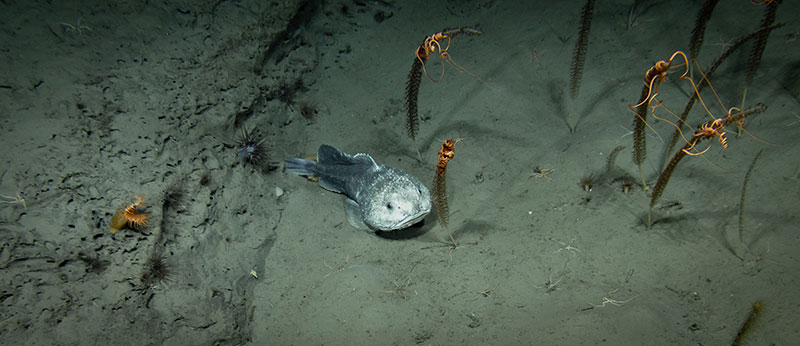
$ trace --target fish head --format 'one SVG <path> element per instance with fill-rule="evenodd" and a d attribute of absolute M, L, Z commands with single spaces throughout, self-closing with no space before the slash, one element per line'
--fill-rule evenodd
<path fill-rule="evenodd" d="M 382 184 L 378 184 L 376 193 L 369 199 L 363 209 L 363 220 L 366 225 L 375 230 L 390 231 L 402 229 L 412 226 L 426 217 L 431 212 L 431 199 L 429 189 L 417 179 L 409 175 L 400 175 Z"/>

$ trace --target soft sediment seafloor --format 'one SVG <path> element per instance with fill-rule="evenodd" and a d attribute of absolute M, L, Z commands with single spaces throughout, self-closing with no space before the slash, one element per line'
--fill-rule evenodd
<path fill-rule="evenodd" d="M 654 211 L 655 225 L 646 227 L 649 196 L 638 187 L 625 194 L 617 178 L 639 175 L 631 159 L 633 114 L 627 105 L 637 103 L 645 70 L 679 50 L 687 50 L 699 3 L 645 1 L 628 29 L 629 0 L 596 3 L 580 92 L 574 101 L 569 96 L 569 69 L 580 21 L 581 2 L 508 2 L 483 0 L 434 2 L 349 1 L 301 2 L 10 2 L 0 3 L 0 134 L 0 196 L 0 343 L 7 345 L 253 345 L 646 344 L 651 345 L 730 344 L 757 299 L 764 308 L 746 338 L 754 344 L 790 344 L 796 339 L 799 271 L 797 226 L 800 189 L 796 134 L 800 124 L 797 2 L 783 1 L 775 20 L 787 25 L 773 32 L 744 106 L 764 103 L 768 110 L 746 121 L 742 137 L 729 128 L 727 150 L 715 140 L 704 155 L 684 158 Z M 363 152 L 431 183 L 442 140 L 463 137 L 447 170 L 450 227 L 460 246 L 450 250 L 448 236 L 431 213 L 421 230 L 381 237 L 355 230 L 346 222 L 343 197 L 283 171 L 283 158 L 312 156 L 321 143 L 349 152 Z M 422 78 L 419 97 L 420 126 L 417 140 L 424 162 L 420 163 L 405 127 L 406 81 L 416 47 L 431 33 L 462 25 L 481 29 L 482 36 L 453 38 L 447 53 L 465 72 L 448 65 L 439 83 Z M 734 40 L 759 28 L 764 7 L 742 1 L 719 3 L 708 24 L 698 63 L 706 67 Z M 712 83 L 726 107 L 739 106 L 750 45 L 745 46 L 715 72 Z M 644 174 L 652 187 L 665 160 L 663 149 L 674 127 L 650 118 Z M 261 171 L 238 159 L 234 145 L 242 127 L 267 139 L 269 166 Z M 108 232 L 115 211 L 135 201 L 141 194 L 151 221 L 146 229 Z M 675 69 L 661 85 L 658 97 L 669 110 L 680 112 L 692 90 Z M 171 273 L 165 280 L 142 282 L 143 268 L 154 253 L 161 254 Z M 738 211 L 742 185 L 752 158 L 764 150 L 751 175 L 744 206 L 744 244 L 739 242 Z M 180 205 L 163 213 L 164 191 L 178 186 L 185 193 Z M 726 115 L 709 90 L 702 94 L 715 118 Z M 689 119 L 692 128 L 712 118 L 696 105 Z M 624 144 L 612 170 L 606 171 L 607 155 Z M 439 58 L 433 56 L 426 69 L 436 78 L 440 74 Z M 587 173 L 596 176 L 589 192 L 579 182 Z M 573 134 L 564 119 L 570 111 L 577 125 Z M 316 107 L 311 117 L 301 115 L 302 104 Z"/>

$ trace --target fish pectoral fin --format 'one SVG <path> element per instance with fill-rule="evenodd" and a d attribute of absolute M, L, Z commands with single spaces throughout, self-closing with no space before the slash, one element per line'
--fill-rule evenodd
<path fill-rule="evenodd" d="M 334 180 L 324 176 L 320 176 L 319 179 L 319 185 L 325 189 L 334 192 L 339 193 L 343 193 L 346 191 L 345 190 L 344 186 L 341 186 L 337 184 Z"/>
<path fill-rule="evenodd" d="M 347 197 L 346 202 L 346 210 L 348 222 L 354 227 L 360 230 L 367 231 L 372 231 L 365 223 L 361 214 L 360 208 L 357 202 Z"/>

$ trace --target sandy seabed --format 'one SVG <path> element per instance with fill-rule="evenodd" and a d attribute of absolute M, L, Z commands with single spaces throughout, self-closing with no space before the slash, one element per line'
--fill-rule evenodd
<path fill-rule="evenodd" d="M 639 187 L 639 169 L 632 159 L 632 105 L 638 102 L 645 70 L 679 50 L 687 51 L 700 1 L 643 1 L 629 18 L 632 1 L 600 1 L 596 4 L 578 97 L 570 96 L 570 66 L 578 34 L 582 2 L 444 1 L 148 1 L 11 1 L 0 1 L 0 130 L 3 148 L 0 155 L 0 342 L 5 345 L 531 345 L 730 345 L 757 300 L 764 306 L 746 338 L 753 345 L 797 343 L 800 272 L 798 217 L 800 181 L 796 134 L 800 126 L 800 45 L 797 1 L 786 1 L 778 7 L 776 21 L 787 25 L 772 32 L 744 106 L 764 103 L 767 111 L 746 119 L 741 137 L 729 126 L 727 150 L 715 138 L 705 155 L 687 157 L 680 163 L 653 211 L 653 226 L 646 227 L 650 196 Z M 313 155 L 320 144 L 372 155 L 378 162 L 406 170 L 426 182 L 433 181 L 437 153 L 443 139 L 464 137 L 448 167 L 449 224 L 459 245 L 455 250 L 433 213 L 421 227 L 381 236 L 358 231 L 346 222 L 343 197 L 283 170 L 284 157 Z M 450 27 L 479 27 L 483 35 L 454 37 L 447 51 L 462 71 L 434 56 L 425 66 L 438 83 L 423 77 L 419 94 L 421 163 L 406 130 L 406 81 L 416 48 L 426 36 Z M 766 6 L 724 0 L 716 8 L 706 28 L 698 65 L 707 66 L 737 39 L 759 28 Z M 696 105 L 687 121 L 693 128 L 740 105 L 751 44 L 744 45 L 719 66 L 712 81 L 720 101 L 707 88 L 701 93 L 711 113 Z M 651 118 L 643 173 L 652 187 L 664 165 L 666 146 L 674 126 Z M 659 89 L 657 115 L 674 120 L 667 110 L 680 113 L 693 90 L 679 68 L 672 69 Z M 151 221 L 145 229 L 108 232 L 115 211 L 134 201 L 141 194 Z M 234 145 L 243 128 L 266 140 L 269 162 L 258 168 L 239 159 Z M 739 208 L 745 174 L 758 151 L 762 153 L 750 176 L 743 212 L 743 242 L 739 238 Z M 155 255 L 163 260 L 170 274 L 162 280 L 147 280 L 148 263 Z M 183 193 L 179 204 L 165 206 L 165 190 Z M 610 166 L 607 157 L 617 146 L 626 146 Z M 593 174 L 592 189 L 583 189 L 581 178 Z M 630 192 L 620 184 L 634 176 Z"/>

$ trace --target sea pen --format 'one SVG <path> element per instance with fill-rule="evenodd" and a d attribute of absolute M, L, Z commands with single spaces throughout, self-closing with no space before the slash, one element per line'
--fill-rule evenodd
<path fill-rule="evenodd" d="M 449 209 L 446 188 L 446 171 L 448 162 L 454 157 L 454 149 L 455 141 L 452 139 L 446 139 L 439 152 L 435 175 L 433 185 L 433 196 L 440 222 L 447 232 L 449 236 L 454 248 L 458 246 L 448 226 L 449 216 Z"/>
<path fill-rule="evenodd" d="M 692 35 L 690 41 L 689 57 L 692 59 L 696 59 L 703 41 L 706 25 L 713 11 L 719 0 L 707 0 L 701 8 L 697 15 L 695 26 L 692 31 Z"/>
<path fill-rule="evenodd" d="M 653 189 L 648 215 L 648 228 L 652 227 L 652 211 L 656 203 L 661 196 L 674 171 L 678 164 L 687 154 L 694 156 L 699 155 L 699 153 L 692 153 L 690 154 L 691 150 L 697 150 L 697 145 L 702 141 L 714 138 L 724 134 L 724 128 L 732 123 L 743 121 L 745 117 L 763 112 L 767 107 L 762 104 L 759 104 L 747 110 L 730 114 L 724 118 L 715 119 L 714 121 L 709 121 L 699 126 L 698 129 L 682 148 L 681 150 L 677 151 L 661 173 Z"/>
<path fill-rule="evenodd" d="M 573 59 L 570 68 L 570 93 L 572 102 L 565 116 L 565 120 L 571 133 L 576 131 L 577 121 L 575 100 L 578 94 L 583 73 L 593 12 L 594 4 L 594 0 L 588 0 L 582 9 L 581 24 L 579 30 L 578 38 L 575 44 L 573 55 Z"/>
<path fill-rule="evenodd" d="M 739 237 L 740 243 L 744 244 L 743 236 L 744 228 L 743 222 L 744 210 L 744 203 L 747 189 L 747 185 L 751 177 L 754 168 L 762 152 L 763 151 L 759 151 L 757 155 L 753 159 L 748 169 L 743 182 L 742 189 L 739 206 L 738 215 L 738 225 Z"/>
<path fill-rule="evenodd" d="M 754 44 L 753 49 L 747 63 L 745 81 L 745 85 L 742 97 L 742 107 L 745 103 L 747 90 L 751 84 L 755 73 L 759 66 L 766 46 L 769 35 L 772 31 L 764 31 L 758 35 Z M 771 26 L 774 22 L 778 5 L 780 4 L 781 0 L 776 0 L 772 1 L 766 1 L 767 6 L 760 28 L 764 29 Z"/>
<path fill-rule="evenodd" d="M 738 332 L 731 346 L 737 346 L 744 345 L 743 341 L 746 336 L 753 328 L 758 318 L 763 312 L 763 302 L 759 300 L 753 304 L 751 311 L 748 316 L 744 323 Z"/>
<path fill-rule="evenodd" d="M 421 155 L 416 141 L 416 137 L 419 126 L 418 105 L 418 100 L 419 88 L 421 80 L 422 70 L 422 62 L 418 59 L 414 59 L 408 78 L 406 85 L 406 97 L 407 113 L 406 124 L 409 135 L 413 141 L 416 152 L 417 152 L 419 161 L 422 161 Z M 417 56 L 423 57 L 427 60 L 427 55 L 421 45 L 417 51 Z"/>
<path fill-rule="evenodd" d="M 423 161 L 416 140 L 419 128 L 418 99 L 422 74 L 424 73 L 428 79 L 434 82 L 440 82 L 444 75 L 444 63 L 447 62 L 455 67 L 460 71 L 464 70 L 454 62 L 451 57 L 449 51 L 451 39 L 460 35 L 481 35 L 483 32 L 472 28 L 462 27 L 453 29 L 444 29 L 443 31 L 427 36 L 415 51 L 415 58 L 408 76 L 406 84 L 406 102 L 407 112 L 406 125 L 409 135 L 414 143 L 415 149 L 418 155 L 418 160 Z M 431 78 L 427 71 L 426 63 L 433 54 L 438 54 L 442 61 L 442 72 L 438 79 Z"/>
<path fill-rule="evenodd" d="M 579 31 L 578 39 L 576 42 L 573 54 L 573 58 L 570 70 L 570 88 L 571 96 L 573 100 L 576 98 L 579 91 L 585 60 L 586 52 L 588 44 L 588 38 L 590 30 L 593 13 L 594 4 L 595 0 L 588 0 L 582 10 L 581 25 Z"/>
<path fill-rule="evenodd" d="M 681 134 L 681 128 L 686 124 L 686 120 L 690 111 L 698 98 L 698 93 L 702 91 L 706 85 L 710 85 L 710 81 L 715 71 L 722 63 L 727 58 L 736 50 L 749 41 L 761 35 L 772 31 L 783 26 L 783 24 L 777 24 L 762 28 L 740 38 L 733 44 L 708 67 L 703 74 L 705 78 L 696 84 L 697 91 L 692 94 L 680 117 L 680 120 L 675 124 L 678 126 L 673 133 L 672 137 L 666 151 L 667 158 L 678 141 Z"/>

